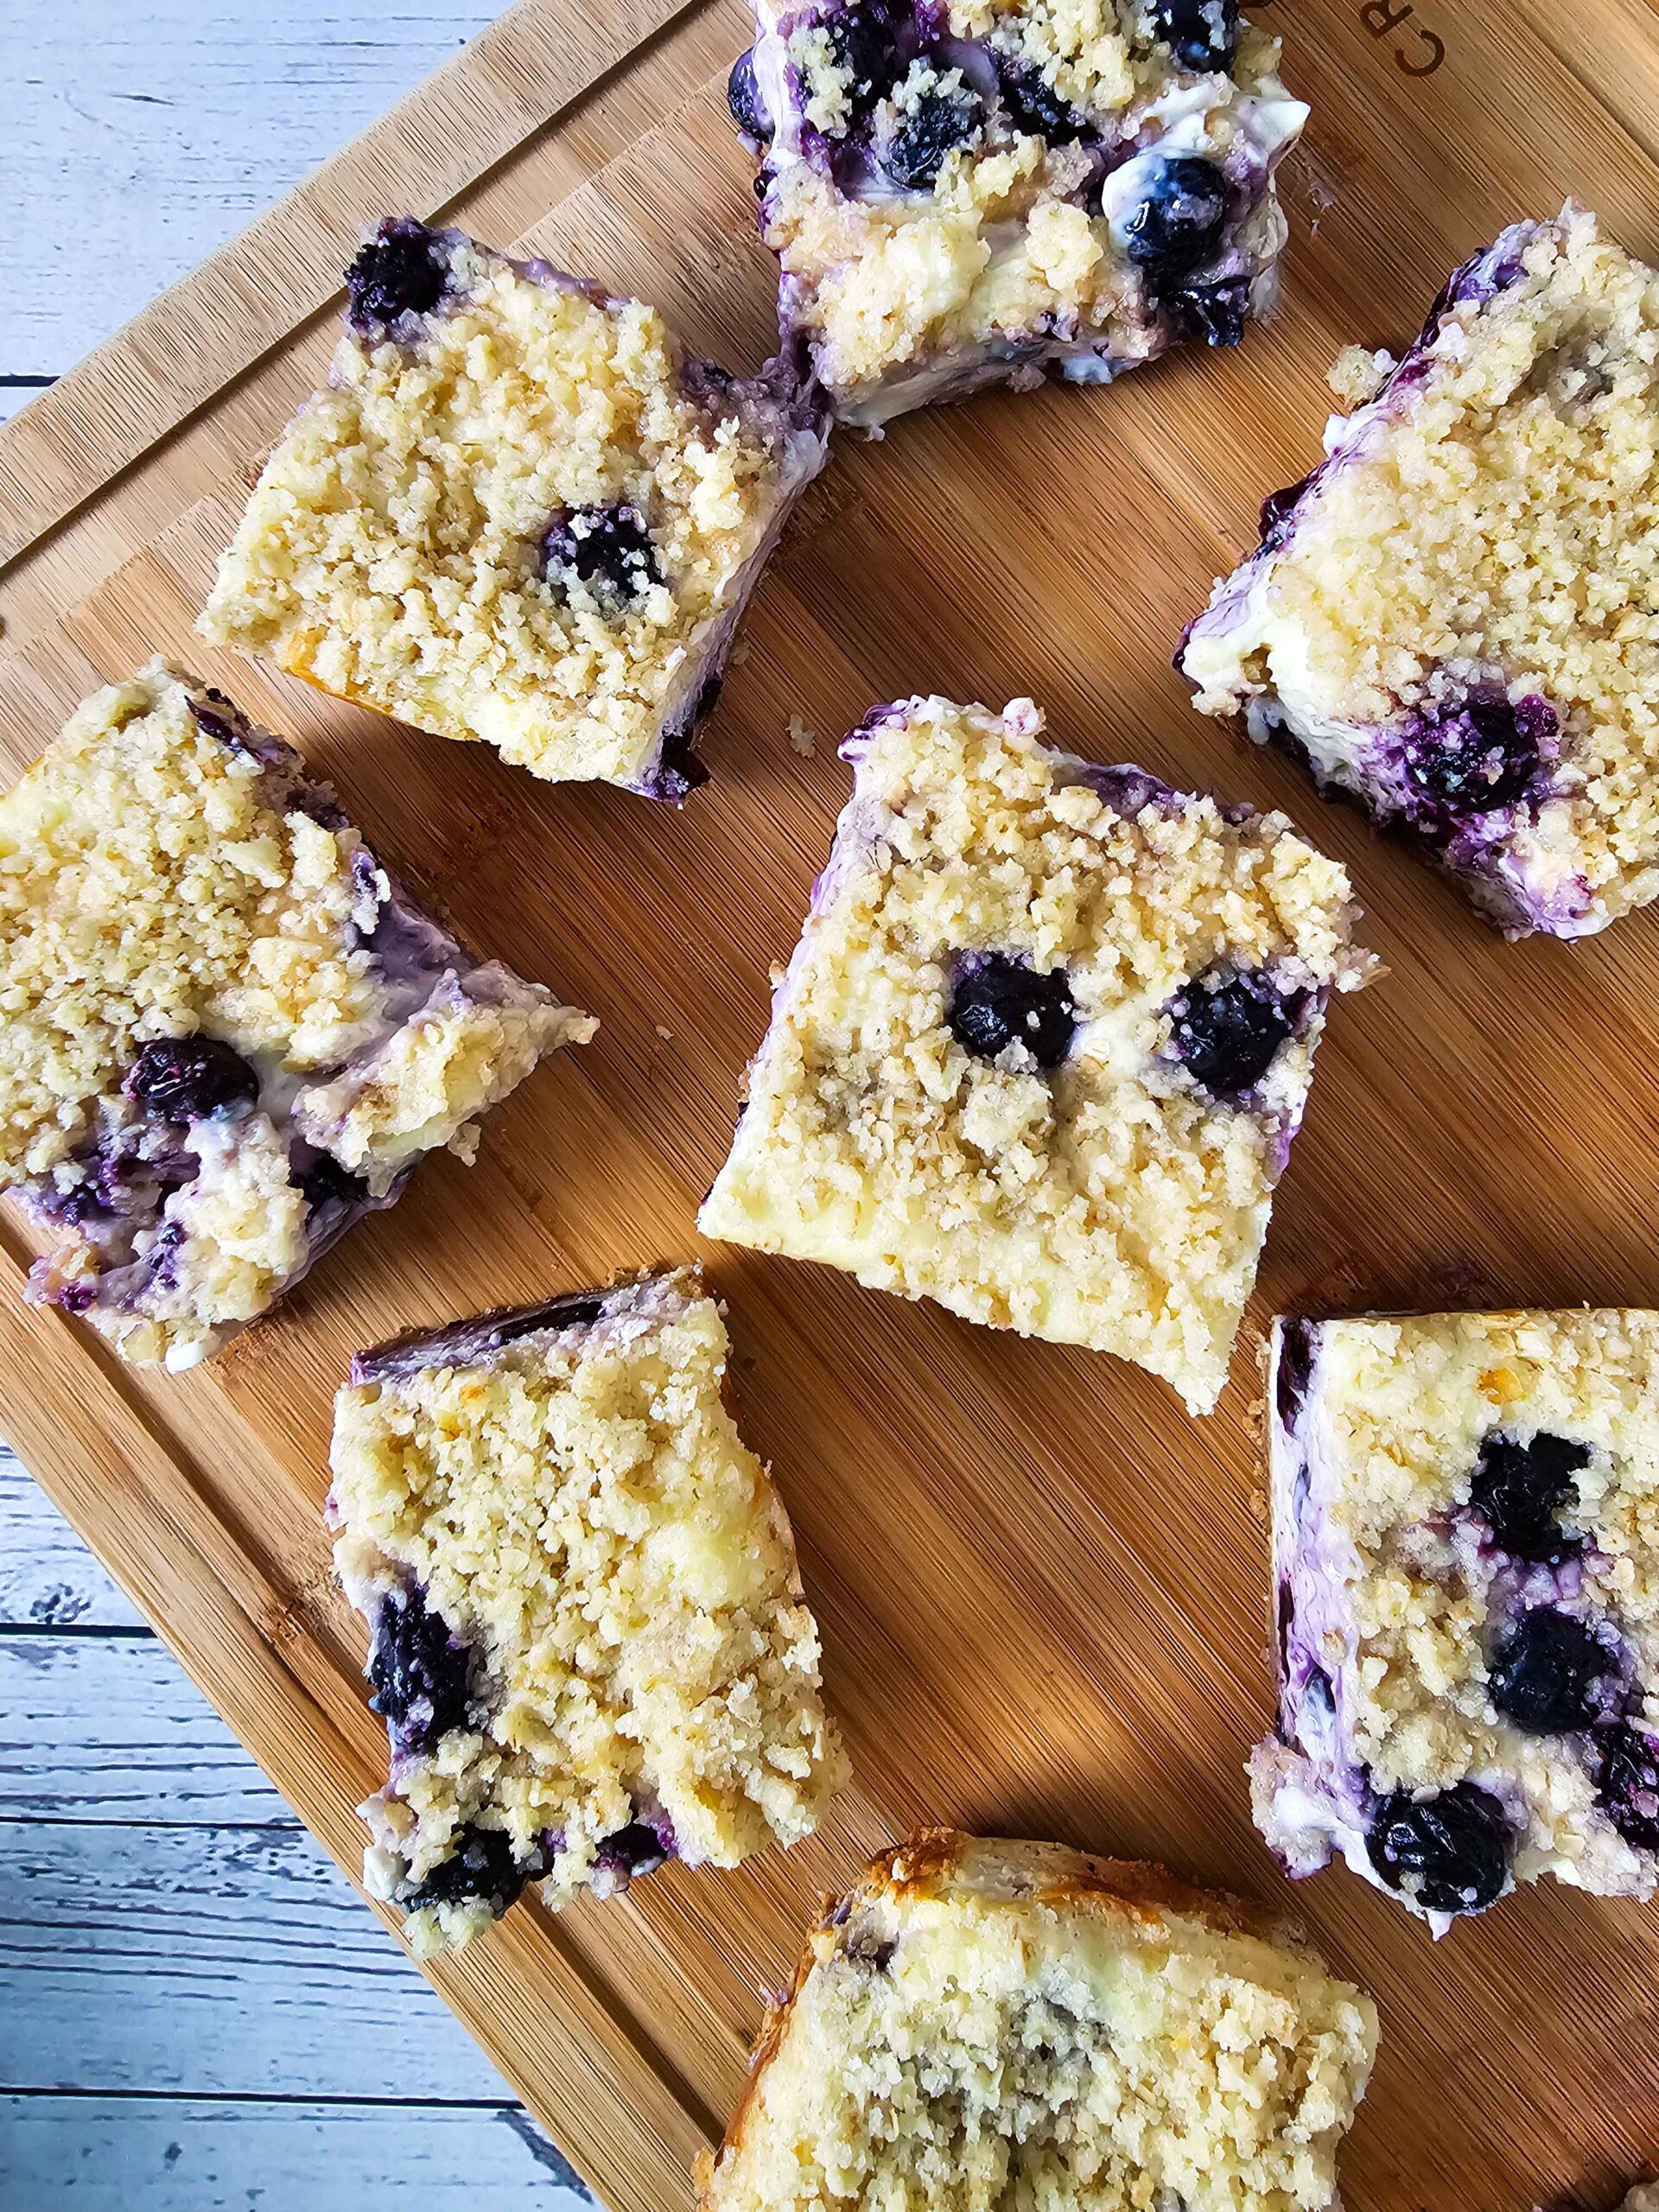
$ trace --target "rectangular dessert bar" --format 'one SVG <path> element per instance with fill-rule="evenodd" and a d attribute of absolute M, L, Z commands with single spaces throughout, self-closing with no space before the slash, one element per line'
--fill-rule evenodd
<path fill-rule="evenodd" d="M 764 1467 L 743 1445 L 721 1395 L 729 1346 L 721 1310 L 684 1270 L 467 1321 L 359 1355 L 337 1401 L 329 1511 L 340 1580 L 372 1631 L 369 1673 L 391 1746 L 391 1779 L 362 1809 L 372 1839 L 365 1858 L 366 1885 L 406 1912 L 406 1933 L 420 1952 L 463 1942 L 505 1910 L 530 1881 L 556 1907 L 586 1888 L 603 1897 L 669 1859 L 729 1867 L 774 1840 L 791 1844 L 812 1831 L 845 1766 L 820 1696 L 818 1630 L 802 1596 L 789 1521 Z"/>
<path fill-rule="evenodd" d="M 935 1300 L 971 1319 L 1118 1353 L 1172 1382 L 1196 1413 L 1214 1406 L 1265 1233 L 1272 1193 L 1303 1112 L 1329 995 L 1362 983 L 1370 963 L 1352 944 L 1350 889 L 1343 870 L 1299 840 L 1283 817 L 1174 791 L 1136 767 L 1101 767 L 1049 748 L 1033 703 L 1015 700 L 1003 714 L 922 696 L 880 709 L 842 746 L 856 779 L 798 948 L 778 989 L 732 1152 L 700 1215 L 708 1235 L 847 1268 L 868 1285 Z"/>
<path fill-rule="evenodd" d="M 548 1052 L 592 1035 L 595 1023 L 495 962 L 480 963 L 407 893 L 288 744 L 251 722 L 228 699 L 158 662 L 130 683 L 97 694 L 0 803 L 0 908 L 5 942 L 0 1001 L 0 1179 L 59 1239 L 32 1274 L 30 1295 L 87 1318 L 131 1361 L 189 1367 L 266 1309 L 358 1218 L 397 1198 L 421 1154 L 444 1145 L 471 1158 L 480 1115 L 510 1093 Z"/>
<path fill-rule="evenodd" d="M 1367 2085 L 1378 2036 L 1375 2006 L 1283 1928 L 1233 1900 L 1194 1890 L 1148 1865 L 1104 1860 L 1053 1845 L 980 1839 L 931 1829 L 878 1855 L 810 1929 L 791 1990 L 770 2007 L 747 2086 L 719 2152 L 698 2173 L 702 2212 L 820 2212 L 830 2204 L 977 2212 L 996 2206 L 1084 2212 L 1337 2212 L 1337 2154 Z"/>
<path fill-rule="evenodd" d="M 1412 831 L 1509 934 L 1587 935 L 1659 894 L 1659 512 L 1653 497 L 1659 391 L 1659 276 L 1600 233 L 1593 215 L 1570 206 L 1557 221 L 1518 223 L 1454 273 L 1404 358 L 1361 383 L 1374 396 L 1326 431 L 1326 458 L 1305 480 L 1265 502 L 1261 549 L 1217 590 L 1185 637 L 1179 660 L 1206 713 L 1245 713 L 1251 733 L 1305 754 L 1320 784 L 1356 793 L 1377 821 Z"/>
<path fill-rule="evenodd" d="M 1334 1855 L 1429 1919 L 1436 1929 L 1546 1873 L 1603 1895 L 1649 1897 L 1659 1878 L 1659 1313 L 1585 1310 L 1277 1322 L 1270 1353 L 1271 1461 L 1279 1676 L 1279 1730 L 1256 1751 L 1252 1767 L 1257 1824 L 1294 1875 L 1311 1873 Z"/>
<path fill-rule="evenodd" d="M 728 96 L 740 128 L 760 156 L 760 227 L 780 262 L 780 330 L 829 391 L 842 420 L 874 427 L 907 409 L 1002 380 L 1028 389 L 1049 375 L 1100 384 L 1183 340 L 1230 346 L 1273 302 L 1286 230 L 1273 175 L 1307 114 L 1277 79 L 1278 41 L 1238 22 L 1236 0 L 1110 0 L 1088 8 L 1043 0 L 756 0 L 758 39 L 733 72 Z"/>
<path fill-rule="evenodd" d="M 321 688 L 448 738 L 482 740 L 543 779 L 599 779 L 676 802 L 705 778 L 691 748 L 695 725 L 713 702 L 742 609 L 798 494 L 823 464 L 828 423 L 780 363 L 747 381 L 683 355 L 655 310 L 537 262 L 511 261 L 453 232 L 395 219 L 381 223 L 348 271 L 349 313 L 327 385 L 303 410 L 271 457 L 220 572 L 200 626 L 213 641 L 264 652 Z"/>

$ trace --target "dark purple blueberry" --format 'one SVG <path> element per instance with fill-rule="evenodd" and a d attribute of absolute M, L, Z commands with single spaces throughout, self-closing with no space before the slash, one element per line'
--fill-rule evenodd
<path fill-rule="evenodd" d="M 356 1205 L 365 1203 L 371 1194 L 366 1180 L 346 1169 L 333 1155 L 322 1151 L 299 1175 L 298 1186 L 308 1209 L 315 1211 L 333 1204 Z"/>
<path fill-rule="evenodd" d="M 752 48 L 739 55 L 729 73 L 727 88 L 728 105 L 741 134 L 757 145 L 766 143 L 772 135 L 770 119 L 760 92 Z"/>
<path fill-rule="evenodd" d="M 604 1840 L 597 1848 L 596 1862 L 624 1884 L 654 1872 L 666 1863 L 671 1853 L 657 1827 L 646 1822 L 635 1820 Z"/>
<path fill-rule="evenodd" d="M 1205 73 L 1230 68 L 1236 48 L 1239 28 L 1236 0 L 1150 0 L 1148 17 L 1154 34 L 1169 47 L 1175 59 L 1185 70 Z"/>
<path fill-rule="evenodd" d="M 1022 1046 L 1041 1068 L 1052 1069 L 1067 1056 L 1077 1023 L 1077 1011 L 1064 970 L 1037 971 L 1025 959 L 995 952 L 963 957 L 954 984 L 947 1020 L 953 1034 L 967 1051 L 987 1061 L 994 1061 L 1014 1042 Z"/>
<path fill-rule="evenodd" d="M 494 1322 L 490 1333 L 495 1344 L 505 1344 L 545 1329 L 589 1326 L 601 1318 L 606 1304 L 602 1294 L 584 1293 L 569 1294 L 506 1314 Z"/>
<path fill-rule="evenodd" d="M 1541 765 L 1542 744 L 1557 728 L 1557 717 L 1546 701 L 1533 696 L 1514 705 L 1497 688 L 1471 695 L 1459 707 L 1446 714 L 1417 715 L 1402 747 L 1402 766 L 1412 797 L 1432 811 L 1465 817 L 1512 804 L 1524 798 Z"/>
<path fill-rule="evenodd" d="M 1291 485 L 1268 494 L 1262 503 L 1259 519 L 1260 533 L 1264 549 L 1272 550 L 1282 542 L 1290 518 L 1313 480 L 1316 470 Z"/>
<path fill-rule="evenodd" d="M 388 1592 L 378 1610 L 367 1673 L 373 1691 L 370 1707 L 383 1716 L 399 1750 L 428 1752 L 445 1733 L 467 1726 L 471 1702 L 469 1656 L 438 1611 L 429 1606 L 422 1586 L 415 1582 Z"/>
<path fill-rule="evenodd" d="M 850 1929 L 842 1944 L 843 1955 L 850 1961 L 874 1974 L 885 1973 L 895 1955 L 898 1947 L 895 1940 L 880 1935 L 874 1926 L 865 1925 Z"/>
<path fill-rule="evenodd" d="M 382 225 L 377 234 L 364 245 L 348 269 L 346 279 L 353 320 L 365 328 L 385 327 L 404 314 L 425 315 L 436 307 L 449 286 L 449 268 L 441 241 L 423 226 L 396 218 Z"/>
<path fill-rule="evenodd" d="M 144 1045 L 127 1072 L 123 1087 L 128 1097 L 164 1120 L 182 1125 L 251 1105 L 259 1095 L 259 1077 L 249 1063 L 226 1042 L 207 1036 L 197 1036 L 155 1039 Z"/>
<path fill-rule="evenodd" d="M 96 1281 L 81 1279 L 64 1285 L 55 1293 L 55 1303 L 66 1313 L 76 1316 L 84 1315 L 98 1303 L 100 1287 Z"/>
<path fill-rule="evenodd" d="M 1021 133 L 1039 136 L 1051 144 L 1071 143 L 1086 135 L 1090 127 L 1085 118 L 1060 97 L 1037 67 L 999 50 L 996 60 L 1001 99 L 1012 123 Z"/>
<path fill-rule="evenodd" d="M 423 1882 L 402 1902 L 408 1911 L 443 1904 L 484 1901 L 496 1918 L 501 1916 L 517 1899 L 529 1881 L 545 1872 L 545 1864 L 539 1852 L 524 1861 L 516 1859 L 506 1831 L 471 1826 L 461 1829 L 454 1852 L 429 1872 Z"/>
<path fill-rule="evenodd" d="M 1287 1683 L 1289 1670 L 1289 1641 L 1296 1610 L 1293 1586 L 1288 1578 L 1278 1581 L 1274 1608 L 1280 1681 L 1281 1685 Z"/>
<path fill-rule="evenodd" d="M 201 733 L 238 755 L 257 757 L 251 742 L 251 728 L 246 719 L 222 693 L 211 690 L 205 696 L 214 702 L 211 707 L 195 697 L 190 701 L 190 714 Z"/>
<path fill-rule="evenodd" d="M 1608 1817 L 1624 1840 L 1641 1850 L 1659 1851 L 1659 1739 L 1623 1721 L 1608 1730 L 1600 1741 L 1600 1755 L 1596 1777 L 1599 1796 Z"/>
<path fill-rule="evenodd" d="M 580 578 L 602 603 L 620 611 L 638 603 L 650 588 L 664 581 L 653 539 L 644 518 L 631 505 L 619 504 L 563 509 L 554 517 L 541 545 L 549 577 L 562 582 Z"/>
<path fill-rule="evenodd" d="M 1197 1084 L 1220 1100 L 1240 1102 L 1264 1077 L 1281 1047 L 1294 1033 L 1305 1001 L 1304 993 L 1282 994 L 1260 969 L 1201 976 L 1174 996 L 1166 1007 L 1172 1027 L 1168 1052 Z"/>
<path fill-rule="evenodd" d="M 1280 1424 L 1287 1431 L 1294 1427 L 1311 1379 L 1313 1355 L 1313 1326 L 1304 1319 L 1285 1318 L 1280 1327 L 1274 1382 L 1275 1402 Z"/>
<path fill-rule="evenodd" d="M 1612 1656 L 1586 1622 L 1555 1608 L 1538 1605 L 1519 1615 L 1491 1655 L 1489 1690 L 1496 1709 L 1528 1733 L 1540 1736 L 1566 1733 L 1588 1727 L 1597 1716 L 1599 1688 L 1616 1666 Z"/>
<path fill-rule="evenodd" d="M 1421 1798 L 1402 1789 L 1382 1800 L 1367 1834 L 1366 1847 L 1370 1863 L 1383 1882 L 1427 1910 L 1452 1914 L 1479 1910 L 1498 1897 L 1508 1878 L 1511 1847 L 1510 1826 L 1498 1799 L 1472 1783 L 1465 1781 L 1446 1790 Z"/>
<path fill-rule="evenodd" d="M 1149 282 L 1161 290 L 1200 264 L 1217 244 L 1226 217 L 1228 193 L 1227 179 L 1216 163 L 1198 156 L 1178 156 L 1159 163 L 1139 203 L 1128 213 L 1123 223 L 1123 248 L 1128 259 L 1147 272 Z"/>
<path fill-rule="evenodd" d="M 921 93 L 910 108 L 900 111 L 877 150 L 881 168 L 894 182 L 908 190 L 930 191 L 948 154 L 969 144 L 979 132 L 983 120 L 983 105 L 978 94 L 964 84 L 950 90 L 938 85 Z"/>
<path fill-rule="evenodd" d="M 1309 1670 L 1303 1691 L 1302 1707 L 1319 1719 L 1328 1719 L 1335 1713 L 1334 1688 L 1329 1674 L 1321 1667 L 1315 1665 Z"/>
<path fill-rule="evenodd" d="M 1160 302 L 1173 321 L 1179 337 L 1193 343 L 1200 340 L 1211 347 L 1231 347 L 1242 342 L 1249 305 L 1249 280 L 1239 276 L 1163 292 Z"/>
<path fill-rule="evenodd" d="M 1558 1523 L 1561 1510 L 1576 1502 L 1575 1474 L 1589 1464 L 1590 1452 L 1582 1443 L 1541 1432 L 1527 1441 L 1496 1433 L 1484 1439 L 1471 1484 L 1471 1504 L 1487 1519 L 1496 1546 L 1516 1559 L 1555 1566 L 1582 1553 L 1584 1539 L 1565 1534 Z"/>
<path fill-rule="evenodd" d="M 850 78 L 847 104 L 854 118 L 864 117 L 892 86 L 899 73 L 893 48 L 893 28 L 887 6 L 855 0 L 823 20 L 834 67 Z"/>

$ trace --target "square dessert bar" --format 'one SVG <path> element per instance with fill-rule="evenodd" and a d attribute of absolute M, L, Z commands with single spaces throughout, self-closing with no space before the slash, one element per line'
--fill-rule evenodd
<path fill-rule="evenodd" d="M 705 777 L 690 748 L 694 727 L 715 697 L 740 615 L 797 495 L 823 464 L 828 422 L 779 365 L 744 382 L 683 354 L 655 310 L 536 262 L 513 262 L 450 232 L 391 219 L 370 238 L 347 274 L 350 310 L 327 386 L 305 407 L 269 461 L 210 598 L 201 628 L 214 641 L 260 651 L 325 690 L 449 738 L 482 740 L 546 779 L 600 779 L 675 802 Z"/>
<path fill-rule="evenodd" d="M 1451 1921 L 1547 1872 L 1598 1894 L 1649 1897 L 1659 1878 L 1659 1313 L 1576 1311 L 1278 1322 L 1272 1336 L 1270 1383 L 1272 1487 L 1280 1683 L 1279 1732 L 1254 1754 L 1252 1772 L 1257 1824 L 1294 1876 L 1313 1872 L 1335 1853 L 1444 1930 Z"/>
<path fill-rule="evenodd" d="M 1277 41 L 1239 23 L 1235 0 L 756 0 L 759 37 L 734 70 L 728 93 L 739 126 L 763 159 L 758 184 L 762 234 L 780 259 L 780 325 L 785 343 L 804 354 L 844 420 L 874 428 L 902 410 L 1001 380 L 1028 389 L 1048 375 L 1100 384 L 1183 340 L 1236 344 L 1247 317 L 1272 306 L 1286 231 L 1273 175 L 1307 114 L 1277 79 Z"/>
<path fill-rule="evenodd" d="M 718 2154 L 698 2171 L 703 2212 L 818 2212 L 830 2204 L 979 2212 L 993 2207 L 1043 2207 L 1043 2212 L 1335 2212 L 1338 2152 L 1365 2090 L 1377 2041 L 1375 2006 L 1282 1928 L 1233 1900 L 1191 1889 L 1152 1866 L 1099 1859 L 1055 1845 L 987 1840 L 932 1829 L 879 1855 L 810 1929 L 791 1990 L 769 2010 L 747 2084 Z"/>
<path fill-rule="evenodd" d="M 842 747 L 856 779 L 799 946 L 778 989 L 732 1152 L 700 1215 L 708 1235 L 847 1268 L 867 1285 L 937 1300 L 968 1319 L 1120 1354 L 1172 1382 L 1196 1413 L 1214 1405 L 1265 1233 L 1272 1192 L 1302 1114 L 1329 994 L 1362 983 L 1370 963 L 1351 943 L 1350 887 L 1342 869 L 1295 837 L 1285 818 L 1176 792 L 1136 767 L 1098 767 L 1044 745 L 1039 710 L 1020 699 L 1002 714 L 921 696 L 880 709 Z"/>
<path fill-rule="evenodd" d="M 495 962 L 480 964 L 405 891 L 289 745 L 249 721 L 228 699 L 162 664 L 91 698 L 0 804 L 0 1188 L 12 1188 L 59 1241 L 32 1274 L 30 1296 L 85 1316 L 134 1362 L 189 1367 L 266 1309 L 360 1216 L 397 1198 L 420 1155 L 442 1145 L 471 1158 L 478 1119 L 561 1044 L 586 1041 L 597 1025 Z"/>
<path fill-rule="evenodd" d="M 720 1308 L 684 1271 L 467 1321 L 359 1355 L 337 1401 L 330 1510 L 340 1580 L 372 1630 L 369 1674 L 392 1747 L 390 1783 L 361 1809 L 373 1840 L 365 1858 L 366 1886 L 404 1910 L 410 1940 L 423 1953 L 467 1941 L 536 1880 L 555 1907 L 587 1888 L 604 1897 L 672 1858 L 729 1867 L 773 1840 L 790 1844 L 811 1833 L 845 1766 L 820 1697 L 818 1630 L 803 1599 L 788 1518 L 764 1467 L 743 1445 L 721 1395 L 729 1348 Z"/>
<path fill-rule="evenodd" d="M 1262 547 L 1216 594 L 1185 637 L 1179 661 L 1207 713 L 1245 713 L 1251 733 L 1305 754 L 1320 784 L 1355 792 L 1378 822 L 1414 831 L 1508 934 L 1587 935 L 1659 893 L 1659 513 L 1653 496 L 1659 430 L 1659 276 L 1599 234 L 1594 217 L 1570 206 L 1557 222 L 1517 224 L 1453 275 L 1414 343 L 1353 415 L 1332 420 L 1321 466 L 1263 506 Z"/>

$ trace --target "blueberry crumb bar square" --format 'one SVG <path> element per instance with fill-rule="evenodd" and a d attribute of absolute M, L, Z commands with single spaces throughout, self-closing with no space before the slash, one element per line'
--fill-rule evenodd
<path fill-rule="evenodd" d="M 1206 713 L 1245 713 L 1251 733 L 1303 753 L 1321 785 L 1356 793 L 1376 821 L 1413 831 L 1508 934 L 1588 935 L 1659 894 L 1659 276 L 1600 232 L 1593 215 L 1570 205 L 1557 221 L 1518 223 L 1455 272 L 1400 362 L 1380 355 L 1351 388 L 1364 402 L 1327 429 L 1325 459 L 1305 480 L 1265 502 L 1261 549 L 1217 590 L 1185 638 L 1179 661 Z"/>
<path fill-rule="evenodd" d="M 372 1839 L 364 1863 L 370 1891 L 400 1906 L 417 1952 L 459 1945 L 501 1915 L 531 1881 L 557 1907 L 584 1889 L 606 1897 L 671 1859 L 728 1868 L 774 1840 L 790 1845 L 812 1832 L 845 1764 L 820 1696 L 818 1632 L 800 1587 L 790 1524 L 765 1468 L 743 1445 L 721 1396 L 728 1347 L 721 1310 L 687 1270 L 466 1321 L 359 1355 L 337 1400 L 329 1513 L 343 1586 L 371 1625 L 370 1681 L 391 1744 L 391 1779 L 362 1809 Z"/>
<path fill-rule="evenodd" d="M 1002 713 L 918 696 L 878 709 L 842 746 L 856 779 L 798 948 L 779 986 L 732 1151 L 700 1214 L 709 1236 L 846 1268 L 868 1286 L 933 1299 L 970 1319 L 1117 1353 L 1171 1382 L 1195 1413 L 1214 1406 L 1264 1237 L 1272 1192 L 1303 1112 L 1328 997 L 1366 980 L 1344 872 L 1295 836 L 1286 819 L 1173 791 L 1139 768 L 1096 766 L 1046 746 L 1039 709 L 1022 699 Z"/>
<path fill-rule="evenodd" d="M 1294 1876 L 1313 1872 L 1335 1854 L 1444 1930 L 1452 1920 L 1547 1872 L 1599 1895 L 1649 1897 L 1659 1877 L 1659 1313 L 1578 1310 L 1277 1322 L 1270 1347 L 1269 1402 L 1279 1686 L 1279 1726 L 1251 1763 L 1257 1824 Z"/>
<path fill-rule="evenodd" d="M 263 652 L 322 689 L 448 738 L 483 741 L 544 779 L 605 779 L 675 803 L 706 778 L 691 747 L 696 724 L 714 702 L 741 614 L 795 499 L 824 461 L 828 422 L 779 362 L 747 381 L 683 355 L 655 309 L 550 268 L 490 252 L 458 232 L 391 218 L 369 238 L 348 274 L 349 310 L 327 385 L 304 408 L 269 461 L 213 591 L 200 626 L 214 642 Z"/>
<path fill-rule="evenodd" d="M 1152 1866 L 1099 1859 L 1054 1845 L 981 1839 L 932 1829 L 879 1854 L 811 1928 L 791 1988 L 770 2007 L 743 2094 L 717 2155 L 699 2163 L 702 2212 L 820 2212 L 829 2203 L 975 2212 L 991 2205 L 1197 2212 L 1337 2212 L 1337 2154 L 1366 2088 L 1378 2037 L 1375 2007 L 1287 1929 L 1236 1901 L 1191 1889 Z"/>
<path fill-rule="evenodd" d="M 1277 79 L 1277 41 L 1241 22 L 1228 0 L 757 0 L 758 38 L 734 69 L 728 94 L 741 130 L 759 153 L 761 232 L 780 260 L 780 327 L 849 422 L 874 428 L 903 410 L 1002 380 L 1027 389 L 1050 375 L 1101 384 L 1182 340 L 1230 346 L 1273 301 L 1286 228 L 1274 192 L 1274 172 L 1307 113 Z"/>
<path fill-rule="evenodd" d="M 596 1024 L 497 963 L 480 963 L 405 891 L 286 742 L 252 724 L 227 698 L 157 662 L 131 682 L 97 694 L 0 803 L 0 1179 L 58 1239 L 33 1270 L 29 1295 L 86 1318 L 131 1362 L 188 1368 L 265 1310 L 358 1218 L 397 1199 L 421 1154 L 443 1145 L 471 1158 L 478 1119 L 562 1044 L 587 1041 Z"/>

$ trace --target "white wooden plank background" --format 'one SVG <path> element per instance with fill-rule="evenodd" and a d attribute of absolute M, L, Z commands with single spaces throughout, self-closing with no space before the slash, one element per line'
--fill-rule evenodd
<path fill-rule="evenodd" d="M 591 2202 L 486 2061 L 0 1445 L 0 2212 L 205 2212 L 264 2205 L 285 2212 L 450 2212 L 484 2202 L 494 2212 L 586 2212 Z M 391 0 L 0 0 L 0 421 L 268 205 L 491 18 L 491 8 Z"/>

